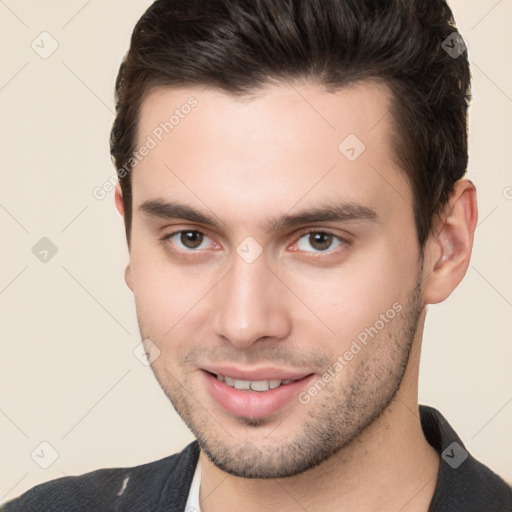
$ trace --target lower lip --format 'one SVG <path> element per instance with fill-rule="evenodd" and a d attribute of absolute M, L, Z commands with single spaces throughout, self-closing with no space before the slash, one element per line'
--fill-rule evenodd
<path fill-rule="evenodd" d="M 236 416 L 251 418 L 262 418 L 272 414 L 278 411 L 287 405 L 297 397 L 301 390 L 310 384 L 314 378 L 314 374 L 311 374 L 299 380 L 293 382 L 264 392 L 249 390 L 239 390 L 228 385 L 221 381 L 214 375 L 206 371 L 201 371 L 205 377 L 207 386 L 210 393 L 220 406 L 227 412 Z"/>

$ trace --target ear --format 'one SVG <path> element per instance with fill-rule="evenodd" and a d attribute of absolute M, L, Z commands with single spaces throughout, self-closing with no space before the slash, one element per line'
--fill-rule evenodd
<path fill-rule="evenodd" d="M 116 208 L 124 220 L 124 206 L 122 192 L 119 184 L 117 184 L 115 190 L 115 204 Z M 125 281 L 128 287 L 133 291 L 132 277 L 131 272 L 131 267 L 129 262 L 125 270 Z"/>
<path fill-rule="evenodd" d="M 476 188 L 469 179 L 461 179 L 454 185 L 454 190 L 433 231 L 425 245 L 425 256 L 423 274 L 423 296 L 425 304 L 435 304 L 443 301 L 449 296 L 462 280 L 468 268 L 471 254 L 478 215 L 477 211 Z"/>
<path fill-rule="evenodd" d="M 115 204 L 116 208 L 120 214 L 123 218 L 124 220 L 124 206 L 122 193 L 121 188 L 119 184 L 117 184 L 115 188 Z"/>

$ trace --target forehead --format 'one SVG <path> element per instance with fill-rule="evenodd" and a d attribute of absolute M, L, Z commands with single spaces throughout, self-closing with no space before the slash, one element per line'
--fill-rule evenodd
<path fill-rule="evenodd" d="M 334 92 L 327 92 L 322 86 L 306 83 L 282 83 L 266 87 L 246 96 L 234 97 L 224 92 L 204 87 L 176 88 L 156 88 L 149 92 L 142 103 L 138 126 L 138 142 L 143 144 L 145 136 L 152 134 L 158 139 L 163 138 L 178 141 L 180 133 L 185 138 L 192 131 L 208 138 L 203 142 L 228 137 L 232 147 L 259 143 L 275 141 L 284 149 L 286 144 L 304 138 L 310 139 L 312 143 L 319 139 L 336 142 L 345 134 L 356 133 L 365 142 L 376 142 L 379 136 L 391 130 L 391 117 L 386 118 L 392 93 L 383 82 L 366 81 L 358 82 Z M 251 140 L 247 140 L 246 134 L 252 134 Z M 165 137 L 173 132 L 174 137 Z"/>
<path fill-rule="evenodd" d="M 134 206 L 154 197 L 183 200 L 204 208 L 207 201 L 215 213 L 240 216 L 244 210 L 256 219 L 258 210 L 288 211 L 300 202 L 304 206 L 311 206 L 318 199 L 331 200 L 340 199 L 365 204 L 388 211 L 400 200 L 410 208 L 411 195 L 406 178 L 397 166 L 392 148 L 393 124 L 389 113 L 390 93 L 386 85 L 365 81 L 332 93 L 319 86 L 308 84 L 284 84 L 269 86 L 250 96 L 237 98 L 219 91 L 203 88 L 157 89 L 148 95 L 141 107 L 136 148 L 151 147 L 133 169 L 133 186 Z"/>

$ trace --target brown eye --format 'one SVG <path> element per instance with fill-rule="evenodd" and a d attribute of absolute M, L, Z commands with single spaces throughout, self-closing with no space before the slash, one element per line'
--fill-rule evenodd
<path fill-rule="evenodd" d="M 332 233 L 320 231 L 311 231 L 301 236 L 297 242 L 297 246 L 301 251 L 313 253 L 318 252 L 328 252 L 328 251 L 336 248 L 344 243 L 344 240 Z"/>
<path fill-rule="evenodd" d="M 204 237 L 202 233 L 197 231 L 181 231 L 179 237 L 180 241 L 186 248 L 191 249 L 195 249 L 200 246 L 202 242 Z"/>
<path fill-rule="evenodd" d="M 313 248 L 321 251 L 329 249 L 331 245 L 333 240 L 333 236 L 329 234 L 325 233 L 313 233 L 309 235 L 309 242 Z"/>
<path fill-rule="evenodd" d="M 198 252 L 194 249 L 207 249 L 209 237 L 203 232 L 196 230 L 179 230 L 164 236 L 160 241 L 164 242 L 171 251 L 173 247 L 182 253 L 191 252 L 189 253 Z"/>

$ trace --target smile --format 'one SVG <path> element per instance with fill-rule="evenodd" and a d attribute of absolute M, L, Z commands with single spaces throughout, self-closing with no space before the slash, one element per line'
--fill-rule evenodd
<path fill-rule="evenodd" d="M 267 379 L 255 380 L 235 379 L 229 376 L 202 370 L 203 381 L 210 396 L 222 410 L 234 416 L 249 418 L 263 418 L 278 412 L 288 406 L 294 405 L 303 407 L 298 399 L 299 393 L 312 383 L 315 377 L 312 373 L 297 379 Z"/>

